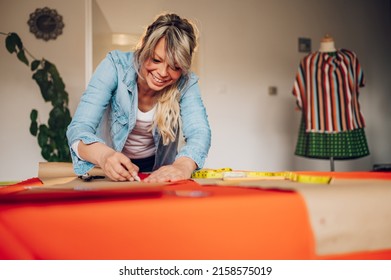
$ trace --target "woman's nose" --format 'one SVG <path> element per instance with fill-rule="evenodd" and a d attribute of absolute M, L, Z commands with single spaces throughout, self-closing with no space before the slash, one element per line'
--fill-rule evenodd
<path fill-rule="evenodd" d="M 159 70 L 158 72 L 161 77 L 166 77 L 168 74 L 168 65 L 167 65 L 164 63 L 162 63 L 158 70 Z"/>

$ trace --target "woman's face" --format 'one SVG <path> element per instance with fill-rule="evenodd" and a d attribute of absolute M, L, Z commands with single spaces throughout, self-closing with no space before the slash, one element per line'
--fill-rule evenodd
<path fill-rule="evenodd" d="M 145 84 L 146 83 L 150 90 L 159 91 L 170 85 L 174 84 L 181 76 L 182 71 L 178 66 L 174 69 L 169 66 L 167 59 L 165 48 L 165 39 L 163 36 L 158 42 L 155 48 L 153 56 L 145 61 L 141 68 L 141 74 L 144 79 Z"/>

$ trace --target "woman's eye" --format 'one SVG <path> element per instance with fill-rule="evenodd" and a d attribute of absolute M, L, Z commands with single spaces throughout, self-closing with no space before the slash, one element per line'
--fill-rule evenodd
<path fill-rule="evenodd" d="M 158 59 L 154 58 L 151 60 L 155 63 L 159 63 L 161 61 Z"/>

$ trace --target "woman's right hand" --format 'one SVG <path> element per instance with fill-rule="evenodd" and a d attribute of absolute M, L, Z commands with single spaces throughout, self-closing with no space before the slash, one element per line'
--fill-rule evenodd
<path fill-rule="evenodd" d="M 84 159 L 93 163 L 101 167 L 103 171 L 107 177 L 114 181 L 135 181 L 135 178 L 138 178 L 138 174 L 139 168 L 131 162 L 131 160 L 123 154 L 114 150 L 106 145 L 98 142 L 90 144 L 85 144 L 82 142 L 80 142 L 78 148 L 79 155 Z"/>
<path fill-rule="evenodd" d="M 134 181 L 138 174 L 139 168 L 131 162 L 131 160 L 122 153 L 111 150 L 101 155 L 100 160 L 97 162 L 107 176 L 114 181 Z"/>

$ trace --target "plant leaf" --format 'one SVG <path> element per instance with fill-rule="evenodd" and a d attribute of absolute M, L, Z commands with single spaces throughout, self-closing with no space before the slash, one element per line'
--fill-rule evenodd
<path fill-rule="evenodd" d="M 33 136 L 37 136 L 38 129 L 38 125 L 36 121 L 32 121 L 30 125 L 30 129 L 29 127 L 30 132 Z"/>
<path fill-rule="evenodd" d="M 9 52 L 12 53 L 17 51 L 16 47 L 17 45 L 17 41 L 20 40 L 19 36 L 15 33 L 10 33 L 7 37 L 5 43 L 6 43 L 6 47 Z"/>
<path fill-rule="evenodd" d="M 46 145 L 42 147 L 41 154 L 45 160 L 46 159 L 48 161 L 53 161 L 51 157 L 51 153 L 53 152 L 50 146 L 48 145 Z"/>
<path fill-rule="evenodd" d="M 50 93 L 49 90 L 50 86 L 51 88 L 51 84 L 48 79 L 47 73 L 45 70 L 41 69 L 39 69 L 33 74 L 32 78 L 36 81 L 40 88 L 41 94 L 44 100 L 47 102 L 51 100 L 51 95 L 53 94 L 52 90 Z"/>
<path fill-rule="evenodd" d="M 37 120 L 38 112 L 36 109 L 33 109 L 30 114 L 30 117 L 31 121 L 35 121 Z"/>
<path fill-rule="evenodd" d="M 23 44 L 19 36 L 17 35 L 19 34 L 17 34 L 13 32 L 13 33 L 10 34 L 10 35 L 13 39 L 14 40 L 17 47 L 18 47 L 19 51 L 22 50 L 23 50 Z"/>
<path fill-rule="evenodd" d="M 41 62 L 40 60 L 34 60 L 31 64 L 31 70 L 34 71 L 38 68 Z"/>
<path fill-rule="evenodd" d="M 39 146 L 42 148 L 47 145 L 48 139 L 47 131 L 43 130 L 40 129 L 38 135 L 37 139 L 38 141 Z"/>
<path fill-rule="evenodd" d="M 39 126 L 39 130 L 43 132 L 44 134 L 48 135 L 49 133 L 49 128 L 46 126 L 48 125 L 42 124 Z"/>
<path fill-rule="evenodd" d="M 17 58 L 22 62 L 28 66 L 29 66 L 29 62 L 25 54 L 24 50 L 20 50 L 17 54 Z"/>
<path fill-rule="evenodd" d="M 23 44 L 19 36 L 15 33 L 11 33 L 7 36 L 6 41 L 6 47 L 9 52 L 12 53 L 16 52 L 17 54 L 18 59 L 22 62 L 27 65 L 29 65 L 28 59 L 27 58 L 25 54 Z"/>
<path fill-rule="evenodd" d="M 48 123 L 50 128 L 56 130 L 63 128 L 64 128 L 65 124 L 65 115 L 63 111 L 58 107 L 54 107 L 49 114 L 49 118 Z"/>

